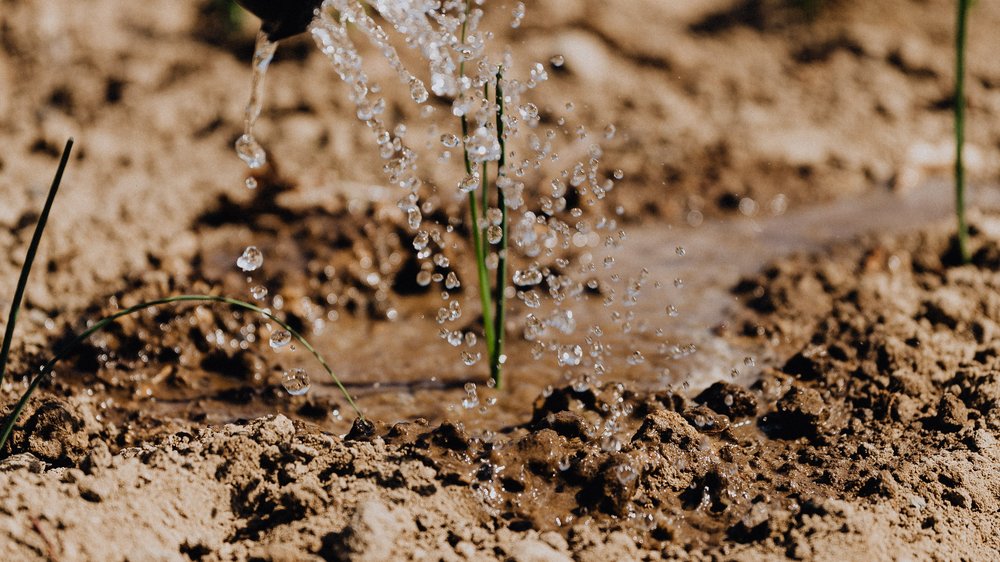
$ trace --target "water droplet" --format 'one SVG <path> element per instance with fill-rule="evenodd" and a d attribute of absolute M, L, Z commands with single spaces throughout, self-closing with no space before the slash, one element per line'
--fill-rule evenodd
<path fill-rule="evenodd" d="M 409 227 L 415 230 L 420 228 L 420 222 L 424 220 L 424 216 L 420 214 L 420 209 L 415 207 L 411 207 L 406 210 L 406 222 L 411 226 Z"/>
<path fill-rule="evenodd" d="M 475 408 L 479 403 L 476 387 L 475 383 L 468 383 L 464 386 L 466 393 L 466 395 L 462 402 L 462 406 L 467 409 Z M 472 363 L 466 362 L 467 366 L 473 364 L 478 358 L 476 356 Z M 463 352 L 463 358 L 467 355 L 472 356 L 467 352 Z"/>
<path fill-rule="evenodd" d="M 540 271 L 533 267 L 526 270 L 516 270 L 513 276 L 513 280 L 516 285 L 523 286 L 528 286 L 540 284 L 543 278 L 543 277 Z"/>
<path fill-rule="evenodd" d="M 522 22 L 526 12 L 526 8 L 524 2 L 518 2 L 512 12 L 513 18 L 511 25 L 512 28 L 518 28 Z"/>
<path fill-rule="evenodd" d="M 424 103 L 428 98 L 428 92 L 422 81 L 414 77 L 410 82 L 410 93 L 413 100 L 418 103 Z"/>
<path fill-rule="evenodd" d="M 667 305 L 666 310 L 667 315 L 670 317 L 677 317 L 679 314 L 678 309 L 673 305 Z"/>
<path fill-rule="evenodd" d="M 282 379 L 282 385 L 289 394 L 296 396 L 307 393 L 311 385 L 309 376 L 304 369 L 296 368 L 284 373 Z"/>
<path fill-rule="evenodd" d="M 257 169 L 262 167 L 266 162 L 266 153 L 263 148 L 254 137 L 248 134 L 244 134 L 239 137 L 235 144 L 235 148 L 240 158 L 252 169 Z"/>
<path fill-rule="evenodd" d="M 286 346 L 292 341 L 292 336 L 290 332 L 284 329 L 280 329 L 273 332 L 270 337 L 270 346 L 274 349 L 278 349 Z"/>
<path fill-rule="evenodd" d="M 555 55 L 550 58 L 550 62 L 553 66 L 557 67 L 561 67 L 565 64 L 565 59 L 563 55 Z"/>
<path fill-rule="evenodd" d="M 422 270 L 417 274 L 416 279 L 418 285 L 422 286 L 426 286 L 430 284 L 432 280 L 432 273 L 426 270 Z"/>
<path fill-rule="evenodd" d="M 264 299 L 267 296 L 268 292 L 267 288 L 262 285 L 256 285 L 250 288 L 250 293 L 253 299 L 260 301 Z"/>
<path fill-rule="evenodd" d="M 623 170 L 619 169 L 615 169 L 612 174 L 615 180 L 620 180 L 624 177 L 624 173 Z"/>
<path fill-rule="evenodd" d="M 644 356 L 640 351 L 636 350 L 628 357 L 627 362 L 631 365 L 638 365 L 644 362 L 645 360 Z"/>
<path fill-rule="evenodd" d="M 487 230 L 487 239 L 490 244 L 498 244 L 502 241 L 503 237 L 503 231 L 501 227 L 496 225 L 490 225 Z"/>
<path fill-rule="evenodd" d="M 450 290 L 460 287 L 461 284 L 455 272 L 449 272 L 445 280 L 445 287 Z"/>
<path fill-rule="evenodd" d="M 538 308 L 540 305 L 540 297 L 537 291 L 533 290 L 519 293 L 520 297 L 528 308 Z"/>
<path fill-rule="evenodd" d="M 679 256 L 683 256 L 686 254 L 686 250 L 681 246 L 677 246 L 675 250 L 675 253 Z"/>
<path fill-rule="evenodd" d="M 420 231 L 414 238 L 413 243 L 413 248 L 419 251 L 424 249 L 428 245 L 429 241 L 429 236 L 428 232 L 424 231 Z"/>
<path fill-rule="evenodd" d="M 617 130 L 615 124 L 608 124 L 604 130 L 604 135 L 605 139 L 609 140 L 613 139 L 615 135 Z"/>
<path fill-rule="evenodd" d="M 253 190 L 257 188 L 258 186 L 258 182 L 255 178 L 251 176 L 252 177 L 247 177 L 245 181 L 245 185 L 248 189 Z"/>
<path fill-rule="evenodd" d="M 557 466 L 560 471 L 563 472 L 567 471 L 571 466 L 571 456 L 565 456 L 560 459 Z"/>
<path fill-rule="evenodd" d="M 456 135 L 452 134 L 445 134 L 440 137 L 441 142 L 445 147 L 452 148 L 456 147 L 459 143 L 459 139 Z"/>
<path fill-rule="evenodd" d="M 245 272 L 249 272 L 257 270 L 263 263 L 263 253 L 255 246 L 248 246 L 237 260 L 236 263 L 239 268 Z"/>
<path fill-rule="evenodd" d="M 558 364 L 561 366 L 575 366 L 580 364 L 583 356 L 583 352 L 581 346 L 577 345 L 564 345 L 559 347 L 559 350 L 557 356 Z"/>
<path fill-rule="evenodd" d="M 461 352 L 462 358 L 462 363 L 465 363 L 466 366 L 470 367 L 474 365 L 479 362 L 480 355 L 479 352 L 473 353 L 466 351 Z"/>
<path fill-rule="evenodd" d="M 473 191 L 479 188 L 480 184 L 480 177 L 476 174 L 471 174 L 462 179 L 459 184 L 459 190 L 464 193 L 468 193 Z"/>

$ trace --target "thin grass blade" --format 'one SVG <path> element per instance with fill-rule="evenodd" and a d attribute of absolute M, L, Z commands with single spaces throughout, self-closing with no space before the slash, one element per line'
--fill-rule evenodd
<path fill-rule="evenodd" d="M 19 278 L 11 304 L 3 340 L 0 346 L 0 384 L 2 384 L 5 376 L 16 321 L 29 276 L 54 200 L 60 186 L 64 172 L 67 166 L 74 140 L 70 137 L 65 145 L 56 174 L 48 192 L 47 198 L 38 220 L 21 269 Z"/>

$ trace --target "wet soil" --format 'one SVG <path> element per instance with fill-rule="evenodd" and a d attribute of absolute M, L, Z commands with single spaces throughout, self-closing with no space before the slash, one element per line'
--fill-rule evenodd
<path fill-rule="evenodd" d="M 506 390 L 488 389 L 484 364 L 468 368 L 438 332 L 439 293 L 416 284 L 410 236 L 368 140 L 325 60 L 301 37 L 279 48 L 259 129 L 274 164 L 250 191 L 231 147 L 241 128 L 255 23 L 226 24 L 214 2 L 98 2 L 8 2 L 0 12 L 0 139 L 9 149 L 0 155 L 0 295 L 9 295 L 58 147 L 72 134 L 80 146 L 50 224 L 19 326 L 12 373 L 0 392 L 6 406 L 23 390 L 22 377 L 90 319 L 149 298 L 195 291 L 246 297 L 254 285 L 267 288 L 265 303 L 306 334 L 328 358 L 374 425 L 365 427 L 302 350 L 276 353 L 267 347 L 270 325 L 221 307 L 183 306 L 136 316 L 91 341 L 67 362 L 28 407 L 0 463 L 0 559 L 25 560 L 579 559 L 990 559 L 998 557 L 997 344 L 1000 219 L 989 211 L 996 189 L 980 189 L 972 265 L 957 265 L 949 235 L 947 185 L 924 181 L 949 167 L 951 2 L 808 2 L 704 0 L 678 3 L 534 2 L 521 30 L 497 26 L 520 58 L 566 57 L 537 99 L 547 124 L 565 115 L 594 131 L 617 125 L 605 159 L 625 174 L 605 206 L 629 232 L 614 269 L 594 274 L 602 289 L 581 294 L 573 306 L 578 330 L 601 323 L 611 358 L 602 384 L 587 386 L 552 360 L 532 361 L 533 344 L 523 338 L 525 305 L 516 301 Z M 994 180 L 1000 170 L 995 29 L 1000 10 L 984 2 L 976 7 L 970 45 L 970 160 L 974 179 Z M 314 386 L 306 396 L 290 397 L 279 385 L 284 369 L 310 368 Z M 250 243 L 264 250 L 266 267 L 246 277 L 232 263 Z M 609 287 L 621 294 L 638 279 L 645 286 L 634 307 L 603 306 Z M 395 99 L 391 111 L 408 122 L 421 120 L 410 105 Z M 467 250 L 458 232 L 447 251 L 459 265 Z M 469 382 L 477 384 L 477 403 L 463 406 Z M 474 304 L 462 320 L 474 325 Z"/>

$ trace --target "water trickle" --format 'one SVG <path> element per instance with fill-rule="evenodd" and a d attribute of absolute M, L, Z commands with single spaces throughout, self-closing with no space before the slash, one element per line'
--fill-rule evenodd
<path fill-rule="evenodd" d="M 304 369 L 296 368 L 285 372 L 282 377 L 282 385 L 288 393 L 294 396 L 302 395 L 308 392 L 311 386 L 309 375 Z"/>
<path fill-rule="evenodd" d="M 236 260 L 236 264 L 243 272 L 251 272 L 260 268 L 263 263 L 263 253 L 255 246 L 247 246 L 242 253 Z"/>
<path fill-rule="evenodd" d="M 253 134 L 253 128 L 262 110 L 264 89 L 264 79 L 277 47 L 277 43 L 269 40 L 266 33 L 260 31 L 257 37 L 252 64 L 253 75 L 251 85 L 251 95 L 245 110 L 244 121 L 244 132 L 236 142 L 235 146 L 238 156 L 252 169 L 256 169 L 265 165 L 267 160 L 266 153 L 262 146 L 258 143 Z M 255 180 L 252 188 L 249 181 L 246 185 L 252 189 L 257 186 Z"/>

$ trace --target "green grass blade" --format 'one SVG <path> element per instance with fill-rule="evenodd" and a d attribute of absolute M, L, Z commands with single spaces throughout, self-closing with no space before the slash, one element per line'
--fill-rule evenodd
<path fill-rule="evenodd" d="M 506 302 L 505 295 L 507 272 L 508 230 L 508 211 L 503 191 L 500 186 L 500 178 L 505 174 L 506 152 L 503 117 L 504 113 L 503 91 L 501 83 L 502 79 L 502 71 L 498 71 L 496 75 L 495 98 L 497 109 L 496 123 L 498 140 L 500 147 L 500 158 L 498 162 L 497 177 L 497 190 L 498 206 L 501 212 L 501 239 L 498 252 L 499 258 L 496 279 L 495 311 L 494 316 L 495 322 L 494 333 L 496 340 L 491 358 L 491 376 L 494 382 L 495 388 L 500 389 L 502 384 L 502 368 L 504 357 Z"/>
<path fill-rule="evenodd" d="M 35 375 L 13 410 L 0 433 L 0 450 L 1 452 L 13 430 L 16 421 L 33 393 L 58 362 L 66 357 L 73 349 L 92 335 L 119 319 L 139 312 L 146 309 L 162 305 L 183 302 L 216 302 L 254 312 L 273 321 L 286 330 L 313 355 L 336 384 L 358 416 L 364 420 L 363 414 L 347 390 L 326 361 L 304 337 L 285 322 L 268 311 L 249 303 L 236 299 L 211 295 L 180 295 L 140 303 L 99 320 L 83 332 L 76 336 L 60 349 L 55 354 Z"/>
<path fill-rule="evenodd" d="M 487 252 L 484 242 L 484 232 L 480 229 L 478 206 L 474 190 L 469 192 L 470 217 L 471 221 L 470 227 L 477 268 L 477 276 L 483 320 L 483 330 L 487 348 L 487 356 L 490 361 L 495 353 L 495 338 L 490 287 L 486 261 Z M 468 119 L 464 114 L 460 117 L 462 138 L 464 163 L 466 174 L 472 176 L 473 169 L 466 142 L 469 132 Z M 461 43 L 466 43 L 467 22 L 471 7 L 471 2 L 467 1 L 465 7 L 465 19 L 462 24 L 461 33 Z M 486 214 L 486 170 L 484 165 L 482 172 L 483 207 L 482 212 Z M 465 77 L 465 60 L 460 63 L 459 75 Z"/>
<path fill-rule="evenodd" d="M 38 220 L 21 269 L 19 278 L 11 304 L 2 345 L 0 349 L 0 384 L 2 384 L 5 376 L 15 325 L 29 275 L 56 195 L 69 159 L 74 140 L 70 137 L 66 144 L 56 173 L 48 193 L 46 201 Z"/>
<path fill-rule="evenodd" d="M 968 244 L 968 228 L 965 209 L 965 174 L 963 158 L 966 101 L 965 97 L 966 49 L 968 16 L 971 0 L 958 0 L 957 6 L 956 59 L 954 111 L 954 129 L 956 142 L 955 175 L 955 199 L 958 231 L 957 235 L 960 255 L 962 263 L 968 263 L 971 259 Z"/>

